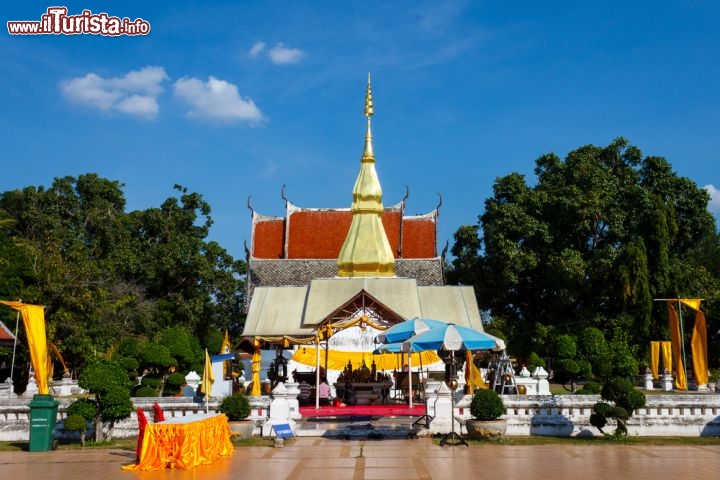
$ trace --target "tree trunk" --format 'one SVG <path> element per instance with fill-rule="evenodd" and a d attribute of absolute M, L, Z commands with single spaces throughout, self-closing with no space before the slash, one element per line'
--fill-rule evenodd
<path fill-rule="evenodd" d="M 94 424 L 95 428 L 94 439 L 95 442 L 99 442 L 103 441 L 104 437 L 103 430 L 103 423 L 99 416 L 95 418 Z"/>

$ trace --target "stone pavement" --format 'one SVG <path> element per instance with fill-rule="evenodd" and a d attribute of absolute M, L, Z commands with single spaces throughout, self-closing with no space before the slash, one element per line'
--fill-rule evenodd
<path fill-rule="evenodd" d="M 149 472 L 124 472 L 119 467 L 132 462 L 135 452 L 119 450 L 62 450 L 38 453 L 18 452 L 0 452 L 0 473 L 3 479 L 59 479 L 78 478 L 83 480 L 184 479 L 254 479 L 263 480 L 286 479 L 321 480 L 350 479 L 449 479 L 499 478 L 505 480 L 557 480 L 565 478 L 602 479 L 709 479 L 720 479 L 720 446 L 545 445 L 519 446 L 485 444 L 469 446 L 440 447 L 427 438 L 411 440 L 388 439 L 380 440 L 344 440 L 335 438 L 301 437 L 281 449 L 268 446 L 238 447 L 233 457 L 188 471 L 168 470 Z"/>

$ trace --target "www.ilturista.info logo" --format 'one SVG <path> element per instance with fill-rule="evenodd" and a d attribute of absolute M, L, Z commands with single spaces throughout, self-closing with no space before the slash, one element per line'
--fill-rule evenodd
<path fill-rule="evenodd" d="M 67 15 L 67 7 L 49 7 L 46 13 L 42 15 L 40 21 L 7 21 L 8 32 L 12 35 L 44 35 L 48 34 L 61 35 L 88 34 L 111 36 L 130 35 L 147 35 L 150 31 L 150 23 L 140 18 L 133 20 L 111 16 L 105 13 L 94 14 L 89 10 L 84 10 L 78 15 Z"/>

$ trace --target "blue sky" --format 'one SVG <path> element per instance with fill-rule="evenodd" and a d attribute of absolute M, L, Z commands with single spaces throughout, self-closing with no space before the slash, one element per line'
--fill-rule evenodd
<path fill-rule="evenodd" d="M 667 157 L 677 173 L 714 192 L 713 213 L 720 213 L 720 91 L 720 4 L 716 1 L 409 2 L 277 1 L 194 2 L 72 2 L 58 3 L 77 16 L 83 10 L 150 22 L 151 30 L 147 36 L 47 35 L 0 35 L 0 166 L 0 192 L 30 185 L 49 185 L 54 177 L 92 172 L 123 183 L 128 209 L 152 208 L 173 194 L 174 183 L 202 194 L 212 207 L 212 236 L 237 258 L 244 258 L 243 241 L 249 241 L 250 217 L 246 204 L 249 194 L 258 213 L 283 215 L 282 184 L 290 201 L 305 207 L 347 207 L 358 170 L 364 135 L 363 101 L 367 73 L 372 72 L 375 110 L 373 130 L 377 167 L 387 206 L 399 202 L 409 186 L 408 214 L 432 211 L 442 193 L 438 243 L 444 245 L 460 225 L 475 223 L 496 178 L 517 170 L 532 181 L 535 158 L 552 151 L 561 156 L 584 144 L 606 145 L 621 135 L 647 154 Z M 53 3 L 25 2 L 2 7 L 3 21 L 38 20 Z"/>

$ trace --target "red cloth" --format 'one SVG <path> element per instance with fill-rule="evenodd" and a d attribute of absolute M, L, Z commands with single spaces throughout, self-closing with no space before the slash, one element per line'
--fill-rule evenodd
<path fill-rule="evenodd" d="M 153 419 L 154 423 L 156 423 L 161 422 L 165 420 L 164 416 L 164 412 L 161 406 L 160 406 L 157 402 L 153 404 L 154 417 Z"/>
<path fill-rule="evenodd" d="M 137 412 L 139 431 L 138 439 L 136 449 L 136 454 L 138 460 L 141 456 L 143 437 L 144 437 L 145 428 L 148 422 L 147 418 L 142 408 L 138 407 Z"/>

